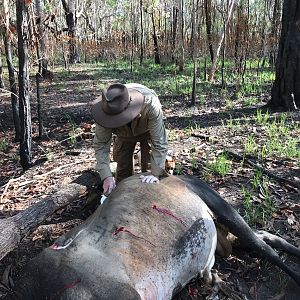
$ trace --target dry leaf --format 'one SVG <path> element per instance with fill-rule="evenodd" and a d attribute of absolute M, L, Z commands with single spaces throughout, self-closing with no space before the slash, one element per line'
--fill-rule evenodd
<path fill-rule="evenodd" d="M 296 220 L 295 221 L 295 216 L 292 214 L 288 216 L 287 221 L 289 225 L 293 225 L 294 224 Z"/>

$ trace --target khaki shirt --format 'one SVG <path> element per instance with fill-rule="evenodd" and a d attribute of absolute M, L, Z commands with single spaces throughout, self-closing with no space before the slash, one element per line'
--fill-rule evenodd
<path fill-rule="evenodd" d="M 120 137 L 134 137 L 149 132 L 151 145 L 151 173 L 157 177 L 164 174 L 166 154 L 167 154 L 167 134 L 163 120 L 163 115 L 160 102 L 156 93 L 152 90 L 140 84 L 134 83 L 126 84 L 127 88 L 135 89 L 143 94 L 145 98 L 143 106 L 140 115 L 133 120 L 130 127 L 126 125 L 116 128 L 105 128 L 97 124 L 95 129 L 94 144 L 95 154 L 97 162 L 96 169 L 99 173 L 102 180 L 112 175 L 109 165 L 110 160 L 109 155 L 112 138 L 112 134 L 115 134 Z"/>

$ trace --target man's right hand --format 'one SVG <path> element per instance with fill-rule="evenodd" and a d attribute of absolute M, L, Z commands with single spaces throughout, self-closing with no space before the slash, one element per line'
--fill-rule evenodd
<path fill-rule="evenodd" d="M 110 177 L 105 178 L 103 182 L 103 194 L 107 196 L 109 195 L 116 186 L 114 177 L 110 176 Z"/>

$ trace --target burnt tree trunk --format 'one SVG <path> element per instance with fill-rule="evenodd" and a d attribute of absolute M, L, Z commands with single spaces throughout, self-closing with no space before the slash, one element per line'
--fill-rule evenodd
<path fill-rule="evenodd" d="M 2 63 L 1 52 L 0 54 L 0 88 L 4 88 L 5 87 L 3 77 L 3 68 Z"/>
<path fill-rule="evenodd" d="M 18 100 L 17 91 L 16 81 L 14 67 L 12 63 L 12 56 L 11 37 L 11 33 L 9 29 L 9 7 L 8 0 L 4 0 L 3 3 L 5 20 L 4 21 L 3 40 L 5 52 L 8 71 L 10 88 L 11 96 L 11 101 L 13 118 L 15 131 L 15 141 L 20 142 L 21 128 L 19 114 Z"/>
<path fill-rule="evenodd" d="M 285 0 L 283 5 L 282 28 L 276 65 L 276 74 L 271 93 L 271 99 L 267 105 L 273 108 L 282 108 L 286 110 L 292 110 L 299 109 L 300 105 L 300 2 L 297 0 Z"/>
<path fill-rule="evenodd" d="M 140 28 L 141 32 L 140 41 L 140 64 L 144 63 L 143 62 L 144 56 L 144 33 L 143 16 L 143 0 L 140 0 Z"/>
<path fill-rule="evenodd" d="M 76 38 L 76 28 L 75 7 L 75 0 L 62 0 L 62 3 L 65 13 L 66 22 L 68 31 L 69 41 L 69 55 L 68 59 L 69 63 L 74 64 L 79 62 L 80 61 L 77 47 Z"/>
<path fill-rule="evenodd" d="M 18 37 L 18 46 L 19 68 L 19 74 L 18 78 L 19 84 L 19 112 L 21 125 L 20 148 L 20 160 L 23 170 L 27 170 L 31 166 L 32 162 L 32 155 L 31 151 L 32 141 L 31 116 L 30 105 L 29 82 L 29 72 L 28 53 L 28 49 L 27 45 L 28 41 L 28 17 L 26 4 L 26 0 L 20 0 L 16 2 L 17 27 Z"/>
<path fill-rule="evenodd" d="M 211 13 L 211 9 L 212 3 L 211 5 L 211 0 L 205 0 L 205 17 L 206 27 L 207 39 L 209 50 L 211 61 L 212 63 L 214 60 L 214 55 L 212 41 L 212 26 Z"/>
<path fill-rule="evenodd" d="M 52 195 L 50 195 L 21 212 L 11 217 L 0 220 L 0 260 L 17 247 L 23 238 L 32 232 L 50 216 L 57 210 L 64 207 L 77 199 L 88 190 L 98 183 L 100 183 L 100 179 L 97 173 L 93 172 L 85 172 L 70 184 L 62 187 L 59 191 Z"/>
<path fill-rule="evenodd" d="M 42 77 L 46 77 L 49 73 L 48 68 L 48 60 L 46 56 L 46 52 L 45 35 L 45 27 L 43 23 L 44 15 L 44 1 L 40 0 L 35 0 L 36 16 L 35 24 L 36 24 L 38 32 L 37 38 L 38 42 L 37 47 L 38 47 L 37 52 L 38 52 L 39 66 L 39 73 L 40 73 Z"/>
<path fill-rule="evenodd" d="M 155 64 L 160 64 L 160 56 L 158 42 L 156 31 L 154 15 L 153 11 L 151 14 L 151 16 L 153 27 L 153 36 L 154 50 Z"/>
<path fill-rule="evenodd" d="M 173 14 L 172 31 L 172 58 L 173 62 L 175 58 L 176 46 L 176 40 L 177 32 L 178 14 L 178 7 L 174 6 L 173 9 Z"/>

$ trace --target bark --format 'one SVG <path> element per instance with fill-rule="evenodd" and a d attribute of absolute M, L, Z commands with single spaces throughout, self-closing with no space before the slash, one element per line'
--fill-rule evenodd
<path fill-rule="evenodd" d="M 183 0 L 178 0 L 179 13 L 178 20 L 179 35 L 178 36 L 178 48 L 177 52 L 178 58 L 178 63 L 179 71 L 183 71 L 184 67 L 184 19 L 183 4 L 184 6 Z"/>
<path fill-rule="evenodd" d="M 176 45 L 177 28 L 178 18 L 178 8 L 174 6 L 173 9 L 173 14 L 172 31 L 172 51 L 173 53 L 172 58 L 174 61 L 174 57 Z"/>
<path fill-rule="evenodd" d="M 276 74 L 271 93 L 271 99 L 267 105 L 273 108 L 282 108 L 286 110 L 292 110 L 299 109 L 300 105 L 300 2 L 297 0 L 291 0 L 289 1 L 285 0 L 283 5 L 282 28 L 276 65 Z"/>
<path fill-rule="evenodd" d="M 75 7 L 75 0 L 62 0 L 62 3 L 65 13 L 66 22 L 68 30 L 69 42 L 69 55 L 68 59 L 69 63 L 74 64 L 79 62 L 79 55 L 77 47 L 76 38 L 76 28 Z"/>
<path fill-rule="evenodd" d="M 3 39 L 5 51 L 7 66 L 8 70 L 9 80 L 11 96 L 11 101 L 13 117 L 15 132 L 15 141 L 20 141 L 21 131 L 21 127 L 20 123 L 18 103 L 17 88 L 14 68 L 12 60 L 11 34 L 9 30 L 9 7 L 8 0 L 3 1 L 4 14 L 5 18 L 4 22 Z"/>
<path fill-rule="evenodd" d="M 28 50 L 27 46 L 28 40 L 28 19 L 27 8 L 24 0 L 16 1 L 17 28 L 18 36 L 18 46 L 19 68 L 19 74 L 18 78 L 19 84 L 19 110 L 21 126 L 20 149 L 20 160 L 23 170 L 27 170 L 31 166 L 32 162 L 32 155 L 31 151 L 32 141 L 31 116 L 30 105 L 29 82 L 29 73 Z"/>
<path fill-rule="evenodd" d="M 4 88 L 5 87 L 3 77 L 3 71 L 2 60 L 1 51 L 0 53 L 0 88 Z"/>
<path fill-rule="evenodd" d="M 271 31 L 271 45 L 276 45 L 275 44 L 276 42 L 278 37 L 277 35 L 278 29 L 280 25 L 280 2 L 279 0 L 275 0 L 273 9 L 273 13 Z M 276 54 L 274 49 L 275 47 L 273 46 L 271 49 L 270 53 L 269 62 L 270 64 L 274 65 L 275 58 Z"/>
<path fill-rule="evenodd" d="M 196 37 L 195 30 L 195 7 L 194 0 L 193 0 L 192 5 L 191 24 L 191 52 L 193 63 L 193 81 L 192 86 L 191 105 L 194 106 L 195 106 L 196 100 L 196 90 L 197 72 L 196 57 L 197 57 L 196 53 L 195 44 L 195 35 Z"/>
<path fill-rule="evenodd" d="M 205 8 L 205 18 L 206 24 L 207 42 L 208 44 L 211 61 L 212 63 L 214 60 L 214 55 L 212 41 L 212 29 L 211 10 L 211 0 L 205 0 L 205 4 L 204 2 Z"/>
<path fill-rule="evenodd" d="M 153 27 L 153 38 L 154 48 L 155 64 L 160 64 L 160 54 L 159 50 L 158 41 L 157 37 L 155 23 L 154 14 L 152 11 L 151 16 Z"/>
<path fill-rule="evenodd" d="M 98 174 L 91 172 L 85 172 L 70 184 L 62 187 L 59 191 L 52 195 L 50 195 L 21 212 L 12 217 L 0 220 L 0 260 L 17 247 L 23 238 L 32 232 L 50 216 L 56 211 L 76 200 L 88 190 L 89 190 L 100 181 Z"/>
<path fill-rule="evenodd" d="M 143 0 L 140 0 L 140 28 L 141 32 L 140 35 L 141 33 L 140 40 L 140 64 L 144 63 L 143 62 L 144 56 L 144 35 L 143 18 Z"/>
<path fill-rule="evenodd" d="M 37 73 L 36 74 L 36 84 L 37 102 L 37 109 L 38 119 L 38 123 L 39 139 L 42 139 L 43 135 L 43 124 L 41 108 L 40 86 L 41 76 L 39 72 Z"/>

